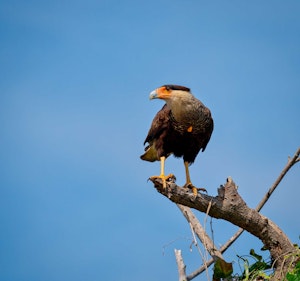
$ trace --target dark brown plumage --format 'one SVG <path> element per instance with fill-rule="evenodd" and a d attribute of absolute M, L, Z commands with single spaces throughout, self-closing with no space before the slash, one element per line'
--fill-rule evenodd
<path fill-rule="evenodd" d="M 200 101 L 191 94 L 190 89 L 182 86 L 172 85 L 164 85 L 150 93 L 150 99 L 159 98 L 165 100 L 166 103 L 153 119 L 150 129 L 144 143 L 149 145 L 145 148 L 145 152 L 141 157 L 142 160 L 151 161 L 161 160 L 161 175 L 157 177 L 163 178 L 164 186 L 166 186 L 166 177 L 164 174 L 164 161 L 171 153 L 176 157 L 183 157 L 186 170 L 186 185 L 192 186 L 189 174 L 188 166 L 194 162 L 196 157 L 200 150 L 204 151 L 210 139 L 213 129 L 213 120 L 209 109 Z"/>

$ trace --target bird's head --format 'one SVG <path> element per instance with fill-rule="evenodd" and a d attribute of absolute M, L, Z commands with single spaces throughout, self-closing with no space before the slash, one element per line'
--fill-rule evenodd
<path fill-rule="evenodd" d="M 177 85 L 164 85 L 160 87 L 151 92 L 149 98 L 152 99 L 162 99 L 166 101 L 167 102 L 170 100 L 178 98 L 183 98 L 190 97 L 191 95 L 190 89 L 186 87 Z"/>
<path fill-rule="evenodd" d="M 187 112 L 188 112 L 192 109 L 193 109 L 195 103 L 195 99 L 193 95 L 191 93 L 189 88 L 183 86 L 175 85 L 164 85 L 151 92 L 149 98 L 152 99 L 161 99 L 165 101 L 168 106 L 171 110 L 173 115 L 176 120 L 179 120 L 183 118 L 186 118 Z"/>

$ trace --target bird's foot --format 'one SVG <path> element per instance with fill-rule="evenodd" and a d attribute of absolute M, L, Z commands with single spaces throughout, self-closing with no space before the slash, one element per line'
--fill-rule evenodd
<path fill-rule="evenodd" d="M 198 188 L 194 186 L 191 182 L 187 182 L 184 186 L 186 188 L 191 189 L 194 195 L 197 196 L 198 192 L 199 191 L 206 192 L 207 194 L 207 190 L 204 188 Z"/>
<path fill-rule="evenodd" d="M 149 178 L 152 182 L 153 181 L 157 179 L 161 179 L 163 183 L 163 188 L 166 188 L 167 184 L 167 182 L 173 182 L 177 179 L 176 178 L 173 174 L 168 174 L 170 175 L 162 175 L 156 176 L 152 176 Z"/>

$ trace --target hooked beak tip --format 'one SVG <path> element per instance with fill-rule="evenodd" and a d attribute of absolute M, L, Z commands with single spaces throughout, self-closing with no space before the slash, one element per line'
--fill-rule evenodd
<path fill-rule="evenodd" d="M 149 96 L 150 101 L 151 100 L 154 99 L 158 97 L 156 90 L 155 90 L 151 92 Z"/>

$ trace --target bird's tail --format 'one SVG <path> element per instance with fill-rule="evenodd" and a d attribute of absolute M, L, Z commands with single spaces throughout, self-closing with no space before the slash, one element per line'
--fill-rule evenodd
<path fill-rule="evenodd" d="M 152 162 L 160 160 L 159 159 L 157 155 L 157 152 L 153 144 L 152 145 L 148 145 L 145 149 L 145 153 L 139 157 L 143 160 Z"/>

